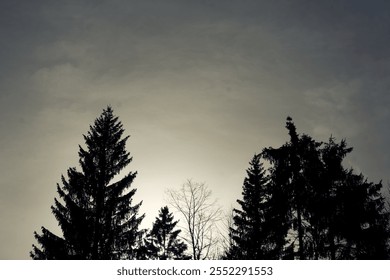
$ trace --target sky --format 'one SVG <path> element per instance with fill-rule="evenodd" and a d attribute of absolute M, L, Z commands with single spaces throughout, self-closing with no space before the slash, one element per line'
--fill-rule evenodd
<path fill-rule="evenodd" d="M 332 0 L 315 1 L 307 0 L 236 0 L 193 0 L 29 1 L 0 0 L 0 259 L 28 259 L 34 241 L 33 232 L 44 226 L 54 232 L 60 232 L 50 209 L 56 195 L 56 185 L 69 167 L 78 167 L 78 145 L 84 145 L 82 136 L 106 106 L 110 104 L 130 137 L 126 147 L 134 158 L 128 169 L 139 173 L 132 186 L 138 189 L 133 202 L 144 201 L 139 212 L 147 214 L 142 227 L 150 228 L 161 207 L 167 205 L 166 188 L 178 188 L 188 179 L 206 183 L 223 209 L 229 212 L 241 195 L 242 185 L 250 159 L 265 147 L 278 147 L 289 140 L 285 124 L 286 116 L 292 116 L 299 133 L 305 133 L 320 141 L 327 141 L 332 134 L 337 140 L 345 139 L 354 150 L 344 162 L 373 181 L 383 180 L 384 186 L 390 181 L 390 130 L 390 94 L 390 1 Z"/>

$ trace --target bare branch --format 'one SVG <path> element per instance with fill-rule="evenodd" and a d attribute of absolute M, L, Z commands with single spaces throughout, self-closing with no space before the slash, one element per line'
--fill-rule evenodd
<path fill-rule="evenodd" d="M 205 183 L 192 182 L 191 180 L 187 180 L 178 190 L 168 189 L 167 191 L 168 203 L 172 205 L 184 218 L 186 226 L 183 231 L 186 235 L 183 239 L 187 241 L 192 249 L 192 257 L 197 260 L 202 259 L 207 259 L 213 247 L 217 245 L 218 241 L 213 233 L 217 228 L 216 223 L 220 221 L 222 212 L 221 208 L 217 206 L 217 201 L 211 199 L 212 192 L 208 188 Z"/>

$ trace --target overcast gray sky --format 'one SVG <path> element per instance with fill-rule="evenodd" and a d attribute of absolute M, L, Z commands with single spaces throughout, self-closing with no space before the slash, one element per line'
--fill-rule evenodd
<path fill-rule="evenodd" d="M 306 133 L 318 140 L 327 140 L 331 134 L 339 140 L 345 137 L 354 150 L 345 161 L 373 181 L 389 182 L 390 158 L 389 106 L 390 68 L 390 1 L 367 1 L 258 0 L 216 1 L 152 0 L 140 1 L 0 1 L 0 259 L 28 259 L 34 232 L 44 226 L 58 233 L 57 223 L 49 210 L 56 193 L 56 184 L 69 167 L 78 166 L 78 145 L 83 143 L 82 136 L 107 105 L 111 104 L 130 138 L 126 147 L 134 158 L 128 169 L 139 172 L 133 186 L 138 189 L 133 202 L 144 201 L 140 213 L 146 213 L 145 227 L 150 227 L 160 207 L 165 205 L 164 192 L 165 188 L 177 188 L 188 179 L 207 183 L 222 206 L 228 210 L 241 195 L 241 188 L 248 162 L 254 154 L 269 146 L 278 147 L 289 139 L 284 124 L 287 116 L 292 116 L 299 133 Z"/>

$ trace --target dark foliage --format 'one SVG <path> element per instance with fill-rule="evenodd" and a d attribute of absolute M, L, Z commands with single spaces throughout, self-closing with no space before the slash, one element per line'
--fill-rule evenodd
<path fill-rule="evenodd" d="M 265 175 L 265 171 L 261 162 L 261 155 L 255 155 L 250 162 L 250 166 L 247 170 L 247 176 L 244 181 L 243 185 L 242 200 L 236 200 L 240 206 L 240 209 L 233 209 L 233 225 L 230 229 L 230 237 L 231 243 L 226 255 L 226 259 L 265 259 L 274 258 L 279 252 L 276 241 L 276 233 L 273 228 L 274 222 L 270 206 L 268 191 L 269 178 Z"/>
<path fill-rule="evenodd" d="M 230 230 L 230 246 L 226 253 L 226 259 L 389 259 L 389 215 L 385 205 L 385 199 L 381 193 L 382 187 L 381 181 L 377 184 L 370 182 L 361 174 L 355 174 L 354 170 L 343 168 L 342 161 L 352 151 L 343 140 L 337 144 L 332 136 L 327 143 L 317 142 L 307 135 L 299 135 L 291 118 L 287 118 L 286 126 L 291 140 L 278 148 L 266 148 L 252 159 L 243 187 L 243 200 L 237 200 L 242 209 L 234 209 L 233 224 Z M 265 159 L 269 166 L 267 170 L 263 169 L 260 158 Z"/>
<path fill-rule="evenodd" d="M 298 135 L 292 119 L 288 117 L 286 125 L 290 136 L 290 141 L 277 149 L 271 148 L 264 149 L 262 154 L 270 163 L 270 183 L 269 200 L 280 201 L 275 206 L 270 203 L 272 207 L 280 207 L 284 210 L 277 210 L 284 218 L 280 224 L 289 226 L 288 231 L 284 227 L 280 232 L 285 234 L 284 241 L 280 239 L 280 245 L 284 245 L 290 257 L 292 252 L 294 258 L 303 259 L 383 259 L 388 257 L 388 225 L 389 219 L 384 206 L 385 198 L 381 195 L 382 183 L 375 184 L 367 181 L 362 174 L 356 175 L 352 169 L 345 169 L 342 165 L 342 161 L 353 149 L 347 147 L 345 140 L 337 144 L 332 136 L 327 143 L 317 142 L 307 135 Z M 288 209 L 283 209 L 283 205 L 288 205 Z"/>
<path fill-rule="evenodd" d="M 60 226 L 63 236 L 57 236 L 46 229 L 42 227 L 42 234 L 34 233 L 40 247 L 33 245 L 33 249 L 30 254 L 33 259 L 130 259 L 137 258 L 137 244 L 142 233 L 138 228 L 143 218 L 138 213 L 141 203 L 132 205 L 132 199 L 137 189 L 130 188 L 137 172 L 130 172 L 120 180 L 115 177 L 133 160 L 124 148 L 129 136 L 122 138 L 124 131 L 118 117 L 114 116 L 111 107 L 107 107 L 103 112 L 100 117 L 96 119 L 88 134 L 84 136 L 86 149 L 79 146 L 79 160 L 81 171 L 71 168 L 67 172 L 68 180 L 62 175 L 62 185 L 57 184 L 57 191 L 61 200 L 56 199 L 51 209 Z"/>
<path fill-rule="evenodd" d="M 169 212 L 169 210 L 167 206 L 164 207 L 159 210 L 159 215 L 156 219 L 151 230 L 148 235 L 145 241 L 149 259 L 164 260 L 171 260 L 188 259 L 191 257 L 184 254 L 187 249 L 187 246 L 179 237 L 181 230 L 175 228 L 178 222 L 179 221 L 174 221 L 173 214 Z"/>

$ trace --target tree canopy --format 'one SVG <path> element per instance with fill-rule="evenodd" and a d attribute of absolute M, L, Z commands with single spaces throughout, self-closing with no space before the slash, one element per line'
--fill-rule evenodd
<path fill-rule="evenodd" d="M 141 203 L 133 204 L 133 197 L 136 191 L 131 185 L 136 176 L 137 172 L 129 172 L 120 179 L 117 175 L 131 162 L 132 158 L 125 148 L 129 136 L 123 137 L 124 130 L 122 124 L 114 114 L 112 108 L 108 106 L 96 120 L 84 137 L 86 148 L 79 146 L 79 160 L 81 171 L 73 167 L 68 169 L 67 178 L 61 177 L 62 184 L 57 184 L 59 199 L 55 198 L 54 204 L 51 208 L 53 214 L 57 220 L 62 232 L 62 236 L 57 236 L 42 226 L 42 234 L 35 232 L 35 237 L 40 246 L 33 245 L 33 249 L 30 254 L 33 259 L 129 259 L 137 257 L 137 243 L 142 233 L 138 228 L 144 216 L 138 214 Z"/>
<path fill-rule="evenodd" d="M 149 259 L 153 259 L 164 260 L 172 259 L 176 260 L 181 259 L 188 259 L 191 257 L 184 254 L 187 249 L 187 245 L 180 239 L 179 235 L 181 230 L 176 228 L 178 221 L 174 221 L 173 214 L 169 210 L 167 206 L 160 208 L 159 214 L 154 223 L 146 239 L 148 254 Z"/>
<path fill-rule="evenodd" d="M 291 139 L 279 148 L 266 148 L 251 160 L 243 186 L 242 200 L 238 200 L 239 209 L 234 209 L 233 224 L 230 229 L 231 243 L 224 257 L 232 259 L 385 259 L 389 257 L 389 214 L 385 206 L 385 199 L 381 192 L 383 184 L 370 182 L 361 174 L 356 174 L 353 169 L 343 167 L 343 160 L 352 150 L 343 139 L 338 144 L 332 136 L 326 143 L 316 141 L 306 134 L 299 135 L 291 118 L 287 117 L 286 127 Z M 267 164 L 268 168 L 264 169 L 261 159 Z"/>
<path fill-rule="evenodd" d="M 242 186 L 242 197 L 238 199 L 229 223 L 227 247 L 223 255 L 223 259 L 389 259 L 390 213 L 384 196 L 382 182 L 370 182 L 362 173 L 358 174 L 353 168 L 344 166 L 344 160 L 352 151 L 344 139 L 339 142 L 332 136 L 325 142 L 318 141 L 306 134 L 299 134 L 292 119 L 288 117 L 286 123 L 289 140 L 278 148 L 271 147 L 265 148 L 250 160 Z M 79 146 L 79 168 L 70 167 L 57 186 L 58 196 L 51 207 L 52 213 L 58 222 L 62 234 L 58 236 L 43 226 L 40 233 L 33 232 L 38 244 L 34 244 L 30 256 L 34 259 L 190 259 L 196 260 L 214 258 L 220 253 L 218 246 L 220 233 L 217 225 L 221 219 L 221 209 L 211 197 L 212 192 L 205 183 L 199 183 L 189 180 L 177 190 L 169 189 L 167 193 L 169 202 L 183 218 L 183 235 L 167 206 L 161 208 L 150 231 L 142 230 L 140 226 L 144 216 L 139 213 L 142 202 L 134 203 L 133 199 L 137 189 L 131 186 L 138 173 L 131 171 L 121 174 L 133 159 L 126 150 L 126 143 L 130 136 L 124 136 L 123 126 L 109 105 L 95 121 L 84 138 L 85 146 Z"/>

